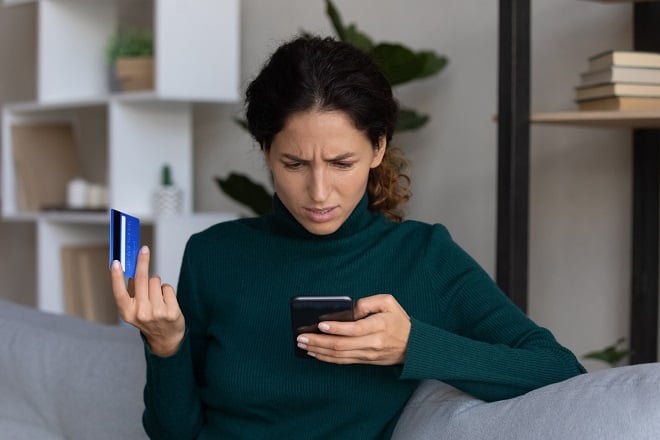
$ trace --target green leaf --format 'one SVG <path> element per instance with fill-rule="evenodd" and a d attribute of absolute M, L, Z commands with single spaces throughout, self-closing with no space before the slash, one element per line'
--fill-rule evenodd
<path fill-rule="evenodd" d="M 356 47 L 365 52 L 369 53 L 373 49 L 374 45 L 370 37 L 365 34 L 357 29 L 356 25 L 351 23 L 345 30 L 345 37 L 344 41 Z"/>
<path fill-rule="evenodd" d="M 234 117 L 233 120 L 235 123 L 245 130 L 248 131 L 248 124 L 246 120 L 238 117 Z"/>
<path fill-rule="evenodd" d="M 344 24 L 338 10 L 332 2 L 331 0 L 326 0 L 326 13 L 329 18 L 337 36 L 342 41 L 348 43 L 366 52 L 370 52 L 373 46 L 373 43 L 370 37 L 358 29 L 356 25 L 352 23 L 347 27 Z"/>
<path fill-rule="evenodd" d="M 439 56 L 432 52 L 428 51 L 424 51 L 417 53 L 410 49 L 400 44 L 390 43 L 380 43 L 373 47 L 371 53 L 374 59 L 392 86 L 433 75 L 442 69 L 446 64 L 446 58 Z"/>
<path fill-rule="evenodd" d="M 395 131 L 398 132 L 409 130 L 414 130 L 419 128 L 427 123 L 430 119 L 428 115 L 423 115 L 419 114 L 415 111 L 410 109 L 400 108 L 397 116 L 397 120 L 396 124 Z"/>
<path fill-rule="evenodd" d="M 346 41 L 346 34 L 342 19 L 337 8 L 335 6 L 330 0 L 326 0 L 326 13 L 329 18 L 337 36 L 341 41 Z"/>
<path fill-rule="evenodd" d="M 105 49 L 107 61 L 111 65 L 117 58 L 126 57 L 153 56 L 154 50 L 153 36 L 150 31 L 127 28 L 121 28 L 109 38 Z"/>
<path fill-rule="evenodd" d="M 601 350 L 590 352 L 582 356 L 585 359 L 591 359 L 605 362 L 611 366 L 616 366 L 621 361 L 632 354 L 632 351 L 621 347 L 625 341 L 625 338 L 620 338 L 615 344 L 608 346 Z"/>
<path fill-rule="evenodd" d="M 262 215 L 272 211 L 273 196 L 267 191 L 263 185 L 253 182 L 248 176 L 237 173 L 230 173 L 226 179 L 222 179 L 217 177 L 215 179 L 220 188 L 226 195 L 250 209 L 257 215 Z"/>
<path fill-rule="evenodd" d="M 422 58 L 423 62 L 423 67 L 418 76 L 417 79 L 428 77 L 436 74 L 445 68 L 448 63 L 448 60 L 446 56 L 438 55 L 431 51 L 418 51 L 418 57 Z"/>

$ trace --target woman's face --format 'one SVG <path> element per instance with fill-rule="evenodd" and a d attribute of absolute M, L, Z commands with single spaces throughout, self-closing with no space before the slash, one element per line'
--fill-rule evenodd
<path fill-rule="evenodd" d="M 292 114 L 280 132 L 274 137 L 270 150 L 264 153 L 266 162 L 273 176 L 275 190 L 283 204 L 299 223 L 309 232 L 318 235 L 326 235 L 337 231 L 357 205 L 365 192 L 370 169 L 380 165 L 385 151 L 385 137 L 380 140 L 378 149 L 374 148 L 365 133 L 356 129 L 349 117 L 339 111 L 313 111 Z"/>

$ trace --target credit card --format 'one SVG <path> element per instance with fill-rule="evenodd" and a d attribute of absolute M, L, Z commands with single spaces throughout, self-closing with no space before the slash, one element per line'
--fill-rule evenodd
<path fill-rule="evenodd" d="M 123 270 L 126 276 L 133 278 L 135 274 L 140 243 L 140 222 L 138 218 L 114 209 L 110 209 L 110 245 L 109 264 L 116 260 L 120 262 Z"/>

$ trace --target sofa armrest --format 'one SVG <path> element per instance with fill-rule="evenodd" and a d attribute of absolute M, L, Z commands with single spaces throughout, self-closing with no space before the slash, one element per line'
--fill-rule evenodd
<path fill-rule="evenodd" d="M 141 423 L 143 409 L 142 392 L 145 381 L 145 366 L 142 343 L 137 330 L 123 326 L 109 326 L 90 323 L 74 317 L 47 313 L 16 304 L 0 301 L 0 333 L 3 337 L 0 359 L 0 432 L 6 432 L 4 426 L 16 430 L 22 425 L 52 433 L 52 438 L 81 439 L 146 439 Z M 21 438 L 18 433 L 13 438 Z"/>
<path fill-rule="evenodd" d="M 422 382 L 409 401 L 398 423 L 392 438 L 421 440 L 442 438 L 452 440 L 494 439 L 557 440 L 571 439 L 590 440 L 614 439 L 641 440 L 657 438 L 660 428 L 660 362 L 601 370 L 578 376 L 559 383 L 543 387 L 516 398 L 495 402 L 486 403 L 441 382 L 432 380 Z"/>

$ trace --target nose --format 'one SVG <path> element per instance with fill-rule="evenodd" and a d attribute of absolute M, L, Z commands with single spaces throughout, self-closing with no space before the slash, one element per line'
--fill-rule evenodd
<path fill-rule="evenodd" d="M 326 200 L 329 193 L 329 183 L 328 179 L 329 177 L 326 172 L 325 167 L 321 166 L 319 167 L 314 167 L 310 174 L 308 185 L 308 192 L 311 199 L 315 202 L 323 202 Z"/>

